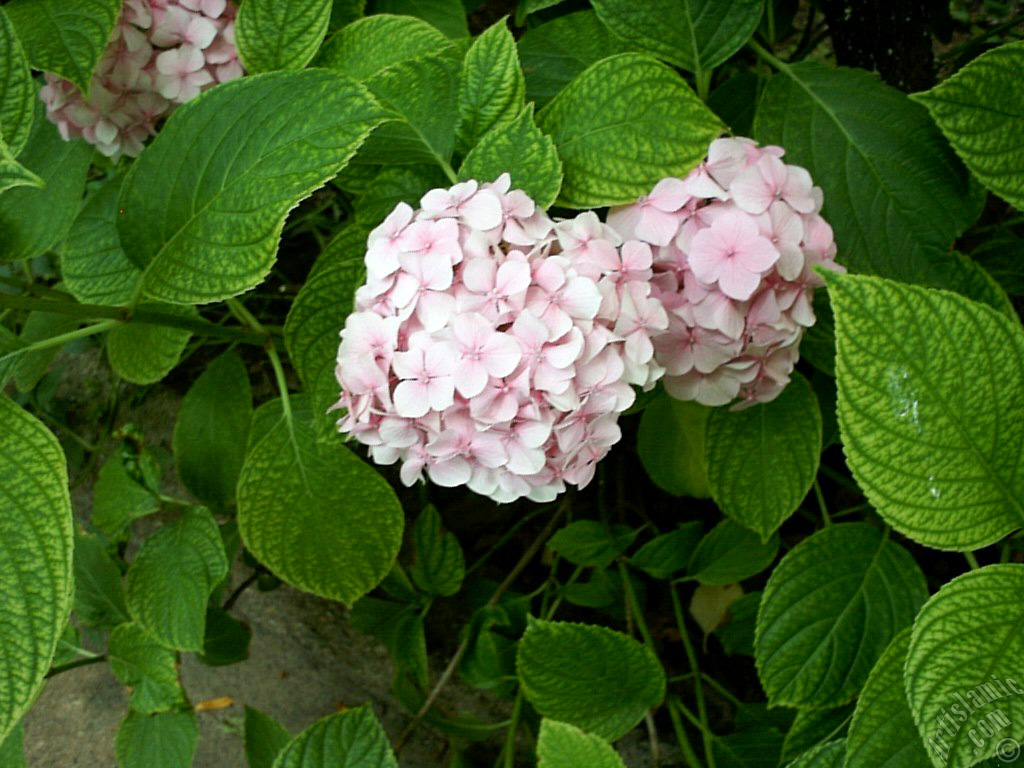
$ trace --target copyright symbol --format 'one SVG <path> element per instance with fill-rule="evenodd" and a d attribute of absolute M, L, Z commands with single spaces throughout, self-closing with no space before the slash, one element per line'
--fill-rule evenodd
<path fill-rule="evenodd" d="M 1002 762 L 1009 763 L 1016 761 L 1021 752 L 1021 746 L 1019 742 L 1012 738 L 1004 738 L 997 744 L 995 752 L 995 757 Z"/>

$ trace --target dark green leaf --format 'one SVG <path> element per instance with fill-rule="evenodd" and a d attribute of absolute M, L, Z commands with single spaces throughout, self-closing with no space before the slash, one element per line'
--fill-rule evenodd
<path fill-rule="evenodd" d="M 23 50 L 5 10 L 0 9 L 0 139 L 6 146 L 11 157 L 17 157 L 28 140 L 35 114 L 36 87 L 31 75 Z"/>
<path fill-rule="evenodd" d="M 414 16 L 423 19 L 438 29 L 450 38 L 466 38 L 469 33 L 465 10 L 461 0 L 371 0 L 369 12 L 376 13 L 385 13 Z"/>
<path fill-rule="evenodd" d="M 637 449 L 645 470 L 657 486 L 674 495 L 706 498 L 710 496 L 703 456 L 705 450 L 706 428 L 711 409 L 694 402 L 679 401 L 662 392 L 655 397 L 644 411 L 639 425 Z"/>
<path fill-rule="evenodd" d="M 113 539 L 119 539 L 126 525 L 133 520 L 157 512 L 160 505 L 153 493 L 134 479 L 126 472 L 122 455 L 115 453 L 106 462 L 101 469 L 96 483 L 93 489 L 93 501 L 91 521 L 96 528 Z"/>
<path fill-rule="evenodd" d="M 786 735 L 781 759 L 786 763 L 817 746 L 831 740 L 844 737 L 854 709 L 852 704 L 829 709 L 803 709 L 797 710 L 793 723 Z"/>
<path fill-rule="evenodd" d="M 24 751 L 24 725 L 18 724 L 3 741 L 0 741 L 0 768 L 27 768 Z"/>
<path fill-rule="evenodd" d="M 327 31 L 332 9 L 332 0 L 246 0 L 239 9 L 235 29 L 239 57 L 249 74 L 279 70 L 301 70 L 314 58 Z"/>
<path fill-rule="evenodd" d="M 778 764 L 783 738 L 778 729 L 767 727 L 757 727 L 714 738 L 712 745 L 717 767 L 722 768 L 775 768 Z"/>
<path fill-rule="evenodd" d="M 450 532 L 442 532 L 442 523 L 439 513 L 432 505 L 428 505 L 417 518 L 413 532 L 416 559 L 410 573 L 417 586 L 427 593 L 440 596 L 450 596 L 456 594 L 461 587 L 465 572 L 465 563 L 462 550 L 456 537 Z"/>
<path fill-rule="evenodd" d="M 198 726 L 193 711 L 183 712 L 166 712 L 153 715 L 145 715 L 135 712 L 130 712 L 118 729 L 115 746 L 115 751 L 119 768 L 191 768 L 198 741 Z"/>
<path fill-rule="evenodd" d="M 608 525 L 602 522 L 590 520 L 579 520 L 571 523 L 556 532 L 548 542 L 548 546 L 574 565 L 604 568 L 610 565 L 614 559 L 632 544 L 639 531 L 623 524 Z"/>
<path fill-rule="evenodd" d="M 53 338 L 77 329 L 80 323 L 76 317 L 60 314 L 31 311 L 22 328 L 19 347 Z M 15 358 L 14 376 L 17 389 L 21 392 L 29 392 L 39 383 L 61 351 L 61 345 L 26 352 Z"/>
<path fill-rule="evenodd" d="M 276 758 L 291 739 L 290 733 L 273 718 L 254 708 L 246 706 L 244 718 L 244 733 L 245 751 L 248 764 L 248 768 L 271 768 Z"/>
<path fill-rule="evenodd" d="M 758 534 L 727 519 L 721 522 L 704 537 L 694 552 L 688 567 L 689 575 L 703 584 L 726 585 L 744 580 L 764 570 L 774 560 L 779 547 L 778 534 L 773 534 L 764 542 Z"/>
<path fill-rule="evenodd" d="M 135 623 L 126 623 L 117 627 L 111 632 L 108 643 L 108 654 L 113 674 L 125 685 L 132 689 L 131 710 L 143 714 L 168 711 L 184 703 L 185 698 L 179 682 L 176 652 L 163 646 Z"/>
<path fill-rule="evenodd" d="M 197 657 L 201 662 L 210 666 L 226 666 L 246 660 L 249 656 L 249 649 L 252 633 L 247 624 L 236 619 L 216 606 L 211 606 L 207 608 L 203 650 Z"/>
<path fill-rule="evenodd" d="M 676 573 L 686 568 L 696 548 L 702 537 L 703 527 L 699 521 L 691 521 L 679 525 L 676 529 L 668 533 L 657 536 L 642 547 L 630 558 L 630 564 L 656 579 L 669 579 Z"/>
<path fill-rule="evenodd" d="M 756 619 L 762 593 L 758 591 L 743 595 L 729 605 L 730 620 L 725 624 L 714 630 L 721 643 L 724 650 L 729 656 L 739 654 L 753 657 L 754 653 L 754 642 Z"/>
<path fill-rule="evenodd" d="M 121 570 L 108 553 L 104 544 L 99 536 L 76 530 L 74 562 L 75 586 L 74 611 L 78 621 L 87 626 L 113 627 L 129 620 L 121 582 Z"/>
<path fill-rule="evenodd" d="M 114 372 L 127 381 L 142 385 L 155 383 L 163 379 L 177 364 L 192 335 L 190 331 L 173 327 L 135 322 L 129 322 L 110 331 L 107 336 L 106 348 L 108 360 Z M 194 307 L 169 304 L 145 303 L 142 308 L 187 318 L 196 318 L 198 314 Z"/>
<path fill-rule="evenodd" d="M 229 353 L 216 358 L 193 384 L 184 398 L 175 424 L 173 446 L 178 474 L 184 484 L 197 498 L 216 507 L 225 507 L 235 499 L 235 488 L 244 458 L 253 409 L 251 387 L 245 365 L 237 355 Z"/>

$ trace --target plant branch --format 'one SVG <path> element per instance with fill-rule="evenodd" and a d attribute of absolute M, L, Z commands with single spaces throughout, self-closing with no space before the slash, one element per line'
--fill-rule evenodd
<path fill-rule="evenodd" d="M 49 679 L 65 672 L 78 668 L 104 662 L 107 658 L 106 654 L 97 655 L 97 656 L 76 660 L 60 666 L 51 668 L 45 675 L 45 679 Z"/>

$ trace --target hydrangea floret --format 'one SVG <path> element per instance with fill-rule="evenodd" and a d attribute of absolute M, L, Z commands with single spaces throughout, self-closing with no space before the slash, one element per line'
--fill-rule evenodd
<path fill-rule="evenodd" d="M 341 388 L 339 428 L 367 446 L 373 459 L 382 465 L 401 461 L 400 478 L 409 486 L 425 475 L 441 487 L 467 486 L 501 503 L 525 497 L 538 501 L 552 500 L 570 483 L 582 487 L 592 479 L 595 465 L 621 437 L 617 418 L 636 398 L 631 384 L 650 389 L 661 375 L 651 337 L 668 328 L 669 318 L 651 287 L 653 255 L 650 245 L 639 241 L 622 248 L 622 239 L 591 211 L 566 221 L 553 221 L 521 190 L 512 190 L 506 173 L 490 184 L 469 181 L 425 193 L 417 210 L 402 203 L 369 235 L 366 256 L 367 282 L 356 291 L 356 309 L 342 329 L 336 372 Z"/>
<path fill-rule="evenodd" d="M 87 100 L 71 82 L 47 72 L 41 93 L 50 121 L 56 124 L 64 140 L 84 139 L 108 157 L 137 156 L 142 150 L 145 140 L 154 134 L 157 121 L 213 85 L 243 76 L 235 45 L 234 30 L 236 6 L 227 0 L 125 0 L 120 16 L 91 81 Z"/>
<path fill-rule="evenodd" d="M 660 181 L 648 196 L 631 205 L 611 209 L 607 222 L 625 239 L 647 244 L 653 252 L 652 296 L 668 311 L 669 331 L 654 338 L 654 361 L 665 370 L 664 387 L 675 397 L 717 407 L 740 398 L 737 407 L 773 400 L 789 382 L 804 330 L 814 324 L 813 293 L 823 283 L 813 269 L 816 265 L 839 271 L 831 226 L 820 215 L 824 195 L 804 168 L 783 163 L 784 150 L 776 146 L 761 147 L 747 138 L 723 138 L 712 141 L 706 160 L 684 179 L 670 178 Z"/>

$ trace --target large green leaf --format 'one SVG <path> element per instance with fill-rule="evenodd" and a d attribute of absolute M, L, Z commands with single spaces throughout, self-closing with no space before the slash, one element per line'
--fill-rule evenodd
<path fill-rule="evenodd" d="M 389 66 L 424 55 L 437 52 L 448 45 L 448 40 L 438 29 L 427 22 L 414 17 L 380 14 L 362 18 L 341 29 L 336 35 L 325 42 L 314 64 L 337 70 L 357 80 L 363 81 Z"/>
<path fill-rule="evenodd" d="M 539 109 L 551 101 L 564 87 L 589 66 L 604 58 L 627 51 L 628 47 L 604 26 L 592 10 L 569 14 L 528 30 L 519 41 L 518 48 L 525 79 L 527 98 L 535 102 Z"/>
<path fill-rule="evenodd" d="M 954 75 L 928 91 L 910 97 L 926 106 L 940 129 L 968 168 L 988 188 L 1020 210 L 1024 210 L 1024 143 L 1020 140 L 1024 132 L 1024 80 L 1019 76 L 1024 67 L 1024 41 L 1001 46 L 978 57 Z"/>
<path fill-rule="evenodd" d="M 359 155 L 359 162 L 375 164 L 416 163 L 436 164 L 444 168 L 450 161 L 454 150 L 458 110 L 459 79 L 464 49 L 458 45 L 450 45 L 437 53 L 399 62 L 381 70 L 366 81 L 366 85 L 378 100 L 393 113 L 393 119 L 380 126 L 369 139 Z"/>
<path fill-rule="evenodd" d="M 796 510 L 810 489 L 817 470 L 822 439 L 822 418 L 815 395 L 804 376 L 795 373 L 791 382 L 775 400 L 738 411 L 715 408 L 708 419 L 705 458 L 705 464 L 712 497 L 727 516 L 767 538 Z"/>
<path fill-rule="evenodd" d="M 88 626 L 114 627 L 129 620 L 122 587 L 120 569 L 108 553 L 103 541 L 99 536 L 76 530 L 75 537 L 74 571 L 75 581 L 74 612 L 79 623 Z"/>
<path fill-rule="evenodd" d="M 462 148 L 471 148 L 491 129 L 512 122 L 525 106 L 525 85 L 517 53 L 516 43 L 503 18 L 482 33 L 472 44 L 466 54 L 460 80 L 458 100 L 459 123 L 456 135 Z"/>
<path fill-rule="evenodd" d="M 0 193 L 19 186 L 26 186 L 41 189 L 45 187 L 45 182 L 34 173 L 23 166 L 15 160 L 11 151 L 0 135 Z"/>
<path fill-rule="evenodd" d="M 795 760 L 788 764 L 787 768 L 844 768 L 846 756 L 846 740 L 839 739 L 820 745 L 808 751 Z"/>
<path fill-rule="evenodd" d="M 691 72 L 709 71 L 725 61 L 744 45 L 753 33 L 761 17 L 763 0 L 648 0 L 639 3 L 631 0 L 592 0 L 599 18 L 611 31 L 633 46 L 652 53 Z"/>
<path fill-rule="evenodd" d="M 308 592 L 350 604 L 377 585 L 389 571 L 401 545 L 403 514 L 395 494 L 381 477 L 341 443 L 317 444 L 310 407 L 302 400 L 294 400 L 291 424 L 281 415 L 281 401 L 273 401 L 257 411 L 238 487 L 238 517 L 240 534 L 249 550 L 284 581 Z M 256 428 L 258 423 L 270 425 L 269 431 Z"/>
<path fill-rule="evenodd" d="M 973 221 L 966 173 L 924 109 L 864 70 L 834 69 L 813 63 L 792 64 L 770 79 L 761 100 L 753 129 L 760 142 L 779 144 L 787 150 L 786 161 L 806 167 L 824 191 L 824 214 L 836 232 L 840 261 L 855 270 L 917 283 L 945 284 L 945 265 L 950 244 Z"/>
<path fill-rule="evenodd" d="M 482 136 L 466 157 L 459 170 L 459 180 L 475 179 L 479 181 L 492 181 L 505 172 L 510 173 L 512 189 L 521 189 L 534 200 L 538 208 L 547 209 L 555 202 L 562 184 L 562 166 L 552 139 L 542 133 L 535 123 L 532 104 L 526 106 L 512 122 L 495 127 Z"/>
<path fill-rule="evenodd" d="M 166 712 L 150 715 L 130 712 L 118 729 L 115 745 L 115 752 L 119 768 L 188 768 L 192 766 L 198 740 L 198 725 L 193 711 L 183 712 Z"/>
<path fill-rule="evenodd" d="M 29 62 L 33 68 L 60 75 L 74 84 L 82 92 L 88 94 L 92 74 L 105 49 L 121 10 L 122 0 L 12 0 L 4 6 L 24 48 Z"/>
<path fill-rule="evenodd" d="M 542 716 L 566 722 L 609 740 L 616 740 L 634 727 L 649 709 L 661 703 L 665 693 L 665 674 L 653 650 L 627 636 L 600 626 L 535 620 L 531 622 L 519 644 L 517 659 L 517 672 L 524 696 Z"/>
<path fill-rule="evenodd" d="M 941 549 L 973 549 L 992 543 L 1024 524 L 1024 470 L 1019 459 L 1024 443 L 1024 340 L 1020 326 L 994 310 L 954 294 L 867 277 L 849 276 L 827 279 L 836 317 L 838 413 L 844 448 L 851 471 L 874 507 L 897 530 L 924 544 Z"/>
<path fill-rule="evenodd" d="M 12 157 L 17 157 L 28 140 L 34 117 L 36 90 L 23 50 L 5 10 L 0 7 L 0 138 L 6 145 Z"/>
<path fill-rule="evenodd" d="M 362 86 L 333 71 L 309 70 L 298 72 L 278 72 L 244 78 L 212 89 L 172 114 L 160 133 L 129 170 L 119 200 L 119 232 L 124 251 L 143 270 L 145 291 L 156 299 L 177 303 L 204 303 L 226 298 L 254 287 L 266 276 L 275 260 L 280 236 L 288 211 L 339 171 L 382 117 L 378 105 Z"/>
<path fill-rule="evenodd" d="M 90 198 L 74 220 L 61 251 L 61 273 L 68 290 L 79 302 L 114 305 L 127 305 L 132 299 L 141 275 L 139 268 L 124 253 L 117 230 L 118 201 L 124 176 L 120 176 L 107 183 Z"/>
<path fill-rule="evenodd" d="M 929 768 L 930 760 L 920 739 L 912 717 L 903 683 L 903 672 L 912 629 L 908 627 L 895 636 L 872 670 L 859 697 L 848 735 L 846 768 Z"/>
<path fill-rule="evenodd" d="M 469 33 L 465 7 L 462 0 L 372 0 L 367 13 L 380 13 L 406 15 L 417 17 L 426 21 L 451 38 L 466 38 Z"/>
<path fill-rule="evenodd" d="M 710 495 L 703 457 L 705 449 L 706 429 L 711 409 L 694 402 L 680 401 L 661 392 L 642 413 L 638 432 L 637 450 L 644 467 L 654 484 L 673 495 L 707 499 Z"/>
<path fill-rule="evenodd" d="M 623 761 L 612 747 L 600 737 L 586 733 L 570 724 L 544 718 L 541 722 L 537 743 L 538 768 L 625 768 Z"/>
<path fill-rule="evenodd" d="M 273 768 L 397 768 L 398 764 L 392 751 L 385 732 L 369 708 L 364 706 L 328 716 L 320 720 L 295 737 L 281 752 L 273 764 Z"/>
<path fill-rule="evenodd" d="M 177 472 L 183 483 L 197 498 L 216 507 L 225 507 L 234 500 L 236 485 L 243 461 L 253 409 L 251 387 L 245 365 L 237 355 L 228 352 L 214 360 L 193 384 L 184 398 L 175 425 L 173 443 Z"/>
<path fill-rule="evenodd" d="M 327 416 L 327 411 L 339 398 L 340 387 L 335 374 L 339 335 L 348 314 L 353 310 L 355 289 L 364 281 L 365 237 L 347 237 L 343 235 L 331 243 L 318 260 L 316 270 L 307 280 L 293 302 L 285 324 L 285 341 L 290 358 L 310 397 L 312 409 L 318 422 L 335 420 L 336 416 Z M 330 432 L 320 428 L 318 432 Z"/>
<path fill-rule="evenodd" d="M 24 726 L 20 724 L 9 733 L 6 739 L 0 740 L 0 767 L 5 768 L 27 768 L 24 751 Z"/>
<path fill-rule="evenodd" d="M 173 327 L 137 322 L 128 323 L 109 331 L 106 343 L 107 358 L 114 372 L 127 381 L 142 385 L 155 383 L 163 379 L 177 364 L 192 335 L 190 331 Z M 142 308 L 187 318 L 193 318 L 199 316 L 194 307 L 169 304 L 145 303 Z"/>
<path fill-rule="evenodd" d="M 945 585 L 928 602 L 915 620 L 903 677 L 910 709 L 919 734 L 928 745 L 928 753 L 934 766 L 971 766 L 1009 746 L 1009 752 L 1024 739 L 1024 600 L 1024 564 L 1001 564 L 970 571 Z M 1004 747 L 1002 739 L 1012 740 Z"/>
<path fill-rule="evenodd" d="M 709 142 L 725 129 L 719 119 L 705 106 L 676 72 L 645 55 L 627 53 L 604 59 L 587 68 L 538 114 L 538 125 L 554 139 L 565 175 L 558 203 L 569 208 L 583 208 L 630 203 L 649 192 L 657 182 L 666 176 L 684 176 L 704 158 Z"/>
<path fill-rule="evenodd" d="M 147 538 L 132 562 L 126 575 L 125 588 L 128 608 L 135 621 L 159 642 L 169 648 L 202 651 L 207 601 L 215 586 L 227 575 L 228 564 L 220 532 L 210 512 L 203 508 L 193 508 L 175 523 L 161 527 Z"/>
<path fill-rule="evenodd" d="M 117 627 L 111 632 L 108 642 L 108 656 L 113 674 L 125 685 L 132 689 L 130 706 L 132 711 L 147 714 L 169 710 L 184 703 L 184 695 L 179 682 L 176 652 L 163 646 L 148 634 L 138 624 L 126 623 Z"/>
<path fill-rule="evenodd" d="M 909 625 L 928 594 L 923 574 L 909 553 L 876 528 L 862 522 L 829 526 L 799 543 L 778 563 L 764 590 L 755 634 L 755 655 L 759 676 L 771 704 L 796 707 L 833 707 L 847 702 L 861 689 L 875 663 L 897 632 Z"/>
<path fill-rule="evenodd" d="M 0 496 L 0 611 L 0 675 L 4 692 L 0 699 L 0 744 L 9 735 L 27 710 L 41 687 L 72 605 L 73 579 L 73 528 L 65 458 L 58 441 L 42 423 L 7 398 L 0 395 L 0 475 L 3 479 L 3 492 Z"/>
<path fill-rule="evenodd" d="M 702 584 L 715 585 L 727 585 L 741 581 L 763 571 L 774 560 L 779 548 L 778 534 L 773 534 L 764 539 L 749 529 L 725 518 L 698 543 L 688 565 L 689 574 Z"/>
<path fill-rule="evenodd" d="M 46 187 L 20 186 L 0 193 L 0 263 L 36 257 L 51 249 L 61 241 L 78 212 L 93 149 L 83 141 L 64 142 L 55 126 L 44 118 L 41 101 L 37 106 L 31 133 L 17 161 L 40 177 Z"/>
<path fill-rule="evenodd" d="M 311 61 L 318 51 L 327 31 L 332 9 L 332 0 L 246 0 L 239 9 L 235 29 L 239 56 L 248 73 L 253 74 L 278 70 L 301 70 Z"/>

